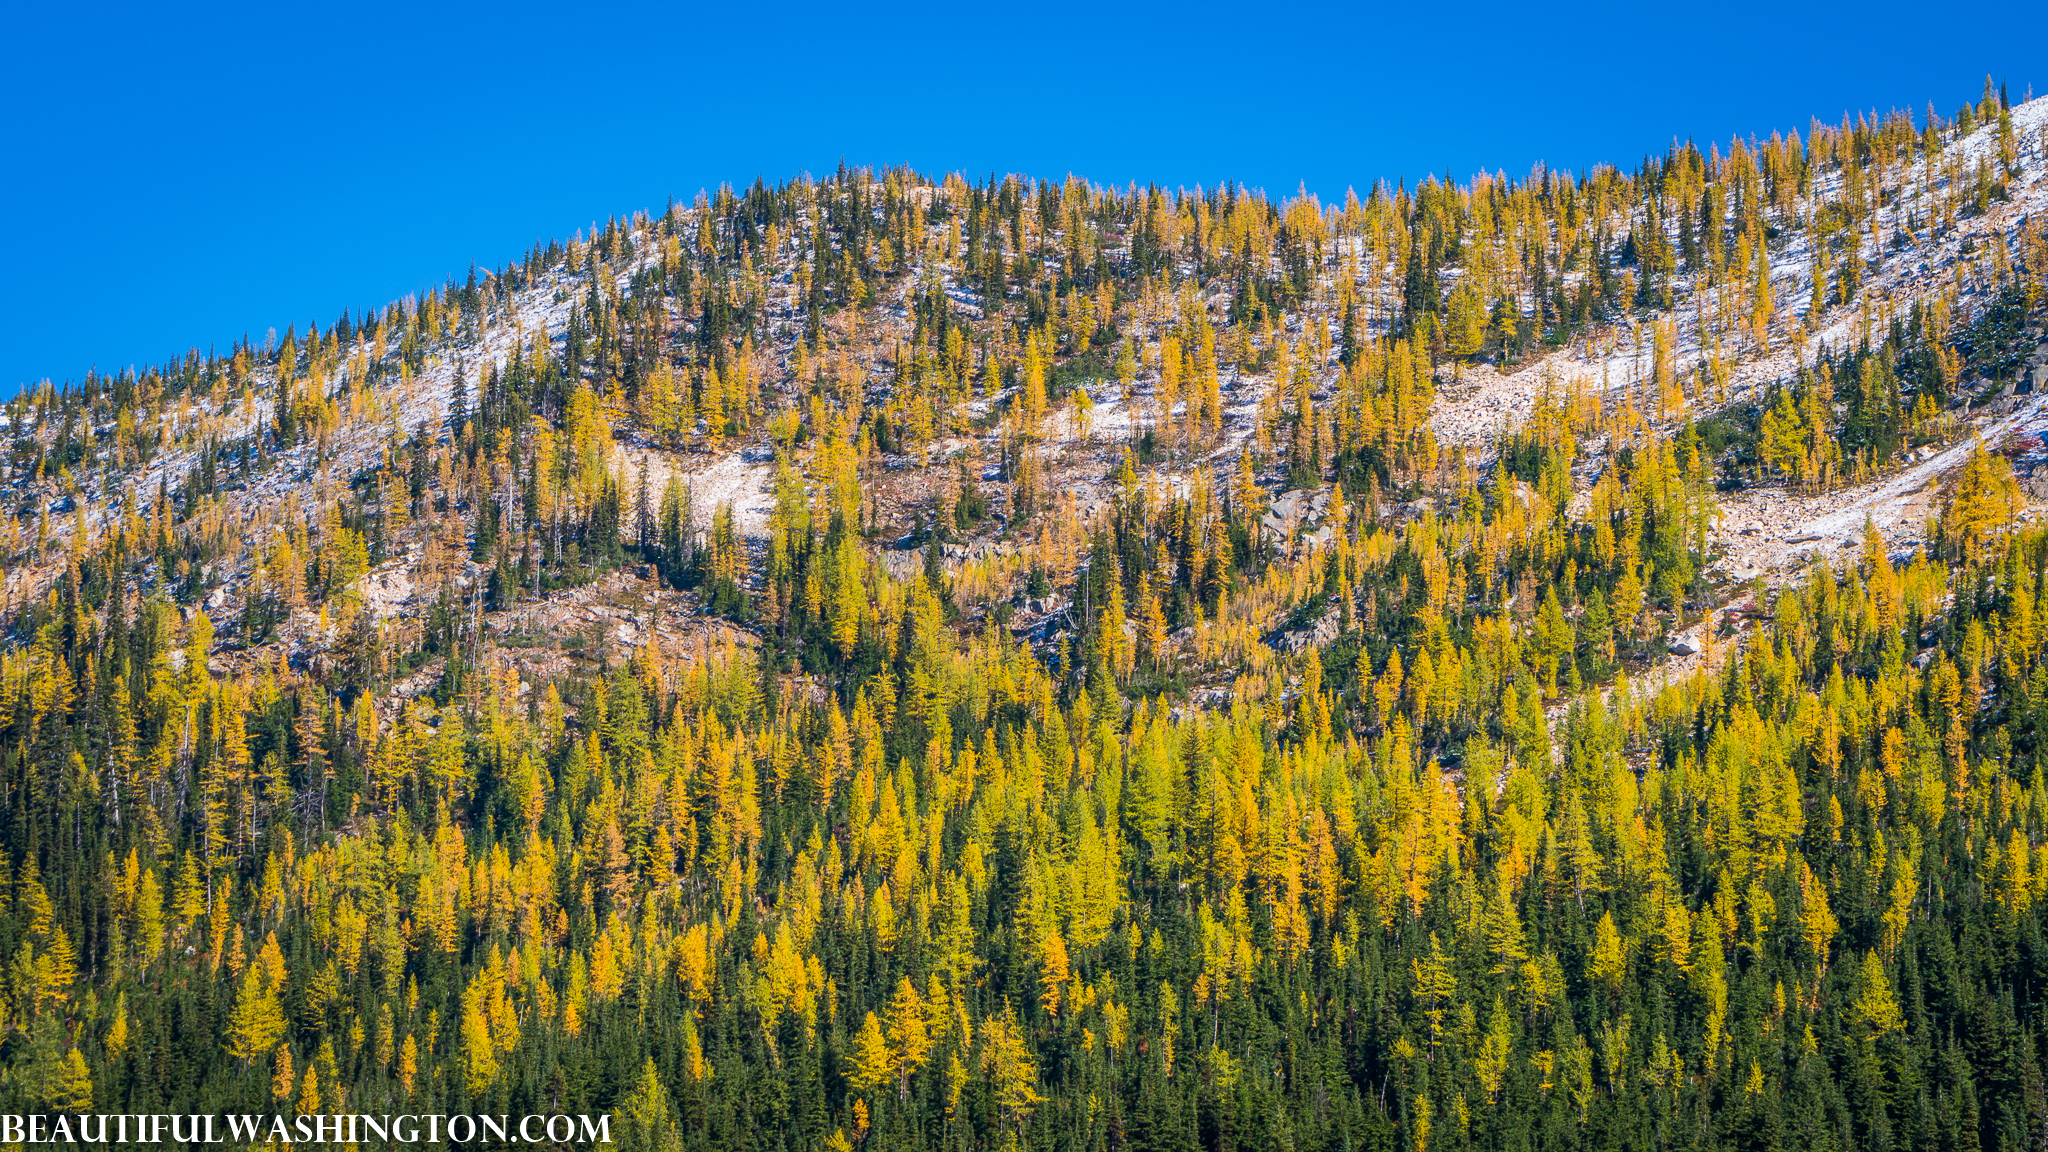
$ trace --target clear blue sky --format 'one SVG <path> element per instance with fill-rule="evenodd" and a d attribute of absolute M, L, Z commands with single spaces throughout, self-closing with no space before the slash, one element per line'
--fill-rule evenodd
<path fill-rule="evenodd" d="M 1703 140 L 1798 127 L 1860 108 L 1937 105 L 1946 117 L 1991 74 L 2048 92 L 2048 5 L 1846 4 L 1820 11 L 1792 4 L 1333 6 L 839 4 L 460 7 L 369 2 L 279 6 L 17 5 L 0 59 L 0 204 L 10 235 L 0 251 L 0 396 L 26 383 L 140 364 L 389 300 L 613 214 L 690 198 L 701 188 L 831 170 L 839 161 L 1184 185 L 1233 179 L 1281 193 L 1302 184 L 1328 198 L 1381 177 L 1635 162 L 1681 135 Z"/>

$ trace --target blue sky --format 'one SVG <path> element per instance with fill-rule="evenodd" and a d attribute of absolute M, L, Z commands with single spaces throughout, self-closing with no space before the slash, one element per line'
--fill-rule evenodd
<path fill-rule="evenodd" d="M 839 161 L 1184 185 L 1232 179 L 1282 193 L 1302 184 L 1328 198 L 1384 177 L 1634 162 L 1685 135 L 1704 141 L 1798 127 L 1860 108 L 1954 109 L 1988 74 L 2048 93 L 2048 5 L 1975 5 L 1961 18 L 1936 5 L 1861 4 L 1809 10 L 1793 4 L 1358 6 L 824 4 L 585 7 L 365 3 L 295 7 L 18 5 L 0 58 L 0 206 L 10 233 L 0 252 L 0 395 L 32 381 L 141 364 L 386 301 L 611 215 L 691 197 L 701 188 L 831 170 Z"/>

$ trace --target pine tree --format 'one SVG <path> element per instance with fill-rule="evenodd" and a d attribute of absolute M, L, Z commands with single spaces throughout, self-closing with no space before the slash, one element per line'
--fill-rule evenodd
<path fill-rule="evenodd" d="M 287 1028 L 282 1007 L 268 971 L 260 966 L 251 966 L 243 974 L 227 1028 L 227 1050 L 245 1065 L 271 1052 Z"/>
<path fill-rule="evenodd" d="M 858 1091 L 871 1093 L 895 1080 L 895 1060 L 883 1031 L 879 1017 L 872 1011 L 866 1014 L 859 1031 L 853 1041 L 853 1068 L 849 1080 Z"/>

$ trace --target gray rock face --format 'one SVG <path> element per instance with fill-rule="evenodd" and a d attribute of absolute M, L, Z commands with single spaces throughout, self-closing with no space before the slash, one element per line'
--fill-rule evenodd
<path fill-rule="evenodd" d="M 1307 627 L 1282 634 L 1276 646 L 1292 654 L 1297 654 L 1309 648 L 1327 644 L 1338 636 L 1341 626 L 1340 612 L 1332 610 Z"/>

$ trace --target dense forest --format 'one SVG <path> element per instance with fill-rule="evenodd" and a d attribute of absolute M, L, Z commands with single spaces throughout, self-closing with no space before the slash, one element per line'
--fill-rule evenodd
<path fill-rule="evenodd" d="M 2042 968 L 2048 949 L 2048 532 L 2019 520 L 2039 439 L 1972 440 L 1972 409 L 2005 399 L 2040 333 L 2048 231 L 2012 206 L 2030 172 L 2016 105 L 1990 86 L 1950 117 L 1893 113 L 1587 171 L 1378 186 L 1333 205 L 1228 186 L 1183 190 L 845 168 L 613 221 L 420 296 L 154 367 L 38 388 L 7 405 L 4 642 L 0 667 L 0 1111 L 610 1113 L 633 1148 L 900 1149 L 2022 1148 L 2048 1134 Z M 1712 527 L 1729 491 L 1836 492 L 1937 447 L 1963 453 L 1917 546 L 1897 548 L 1874 525 L 1780 579 L 1717 576 Z M 1520 419 L 1450 443 L 1443 414 L 1470 383 L 1566 356 L 1633 365 L 1620 379 L 1547 378 Z M 554 626 L 562 606 L 648 606 L 627 641 Z M 752 495 L 715 487 L 740 466 L 766 477 Z M 1707 650 L 1675 674 L 1680 629 Z"/>

